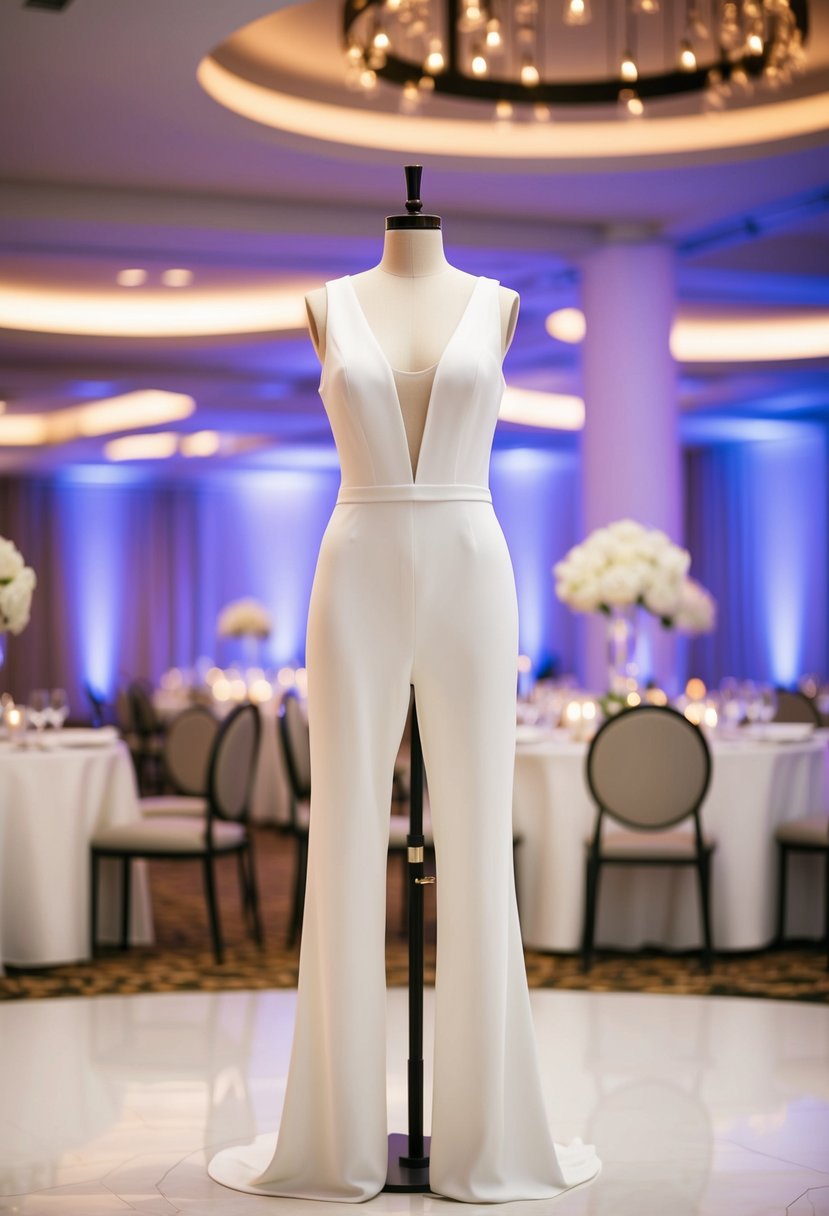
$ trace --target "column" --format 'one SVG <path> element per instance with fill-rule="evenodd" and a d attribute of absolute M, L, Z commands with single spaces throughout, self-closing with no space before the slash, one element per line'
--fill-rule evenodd
<path fill-rule="evenodd" d="M 583 534 L 622 518 L 630 518 L 647 527 L 662 529 L 672 540 L 682 544 L 682 492 L 676 367 L 670 352 L 669 339 L 675 308 L 674 253 L 670 245 L 634 232 L 617 231 L 609 233 L 607 242 L 587 256 L 582 267 L 582 297 L 587 329 L 583 346 L 583 376 L 586 418 L 582 439 L 582 504 Z M 587 624 L 583 671 L 588 688 L 605 690 L 607 682 L 604 618 L 591 618 Z M 648 627 L 642 652 L 644 666 L 649 666 L 648 639 L 652 650 L 649 673 L 666 682 L 673 672 L 674 639 L 655 622 L 656 628 Z"/>

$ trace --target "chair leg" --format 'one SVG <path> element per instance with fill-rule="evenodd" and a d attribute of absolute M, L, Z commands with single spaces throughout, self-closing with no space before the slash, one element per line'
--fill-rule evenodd
<path fill-rule="evenodd" d="M 776 925 L 776 936 L 775 943 L 779 946 L 784 942 L 787 889 L 788 849 L 783 845 L 778 843 L 778 879 Z"/>
<path fill-rule="evenodd" d="M 121 868 L 122 873 L 121 890 L 121 949 L 125 951 L 129 948 L 130 924 L 131 880 L 131 857 L 123 857 Z"/>
<path fill-rule="evenodd" d="M 240 850 L 237 854 L 237 860 L 239 887 L 241 900 L 243 920 L 249 929 L 252 923 L 251 919 L 250 888 L 246 867 L 245 850 Z"/>
<path fill-rule="evenodd" d="M 249 839 L 248 846 L 245 851 L 247 859 L 247 879 L 249 904 L 254 938 L 258 946 L 263 946 L 264 939 L 260 912 L 253 842 Z"/>
<path fill-rule="evenodd" d="M 90 934 L 90 957 L 94 959 L 97 947 L 98 885 L 99 881 L 99 858 L 95 852 L 91 850 L 90 863 L 90 922 L 89 926 Z"/>
<path fill-rule="evenodd" d="M 710 972 L 713 958 L 710 910 L 710 853 L 704 853 L 698 860 L 697 866 L 703 938 L 702 963 L 704 971 Z"/>
<path fill-rule="evenodd" d="M 596 906 L 598 891 L 599 864 L 588 854 L 585 873 L 585 904 L 581 967 L 583 972 L 589 971 L 592 964 L 593 945 L 594 941 Z"/>
<path fill-rule="evenodd" d="M 297 943 L 301 930 L 303 917 L 307 870 L 307 837 L 298 834 L 297 842 L 296 871 L 294 881 L 294 894 L 292 918 L 288 941 L 288 946 L 293 947 Z"/>
<path fill-rule="evenodd" d="M 825 860 L 826 870 L 824 886 L 824 904 L 827 954 L 827 970 L 829 970 L 829 849 L 825 856 Z"/>
<path fill-rule="evenodd" d="M 208 856 L 204 858 L 203 868 L 204 882 L 207 901 L 213 947 L 215 959 L 218 964 L 223 963 L 223 948 L 220 925 L 218 905 L 215 882 L 215 876 L 212 857 Z"/>

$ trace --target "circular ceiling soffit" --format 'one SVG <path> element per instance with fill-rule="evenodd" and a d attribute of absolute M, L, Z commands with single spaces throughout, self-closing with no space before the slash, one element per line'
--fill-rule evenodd
<path fill-rule="evenodd" d="M 647 116 L 620 118 L 612 106 L 599 118 L 581 112 L 564 122 L 554 109 L 551 121 L 496 121 L 493 111 L 466 101 L 434 96 L 417 114 L 400 114 L 400 90 L 379 81 L 370 101 L 345 88 L 339 5 L 331 0 L 314 0 L 289 6 L 238 30 L 198 64 L 197 77 L 201 87 L 217 102 L 245 119 L 311 142 L 376 154 L 428 156 L 509 169 L 586 170 L 625 165 L 715 162 L 735 154 L 758 155 L 766 149 L 822 143 L 829 137 L 829 32 L 815 22 L 810 33 L 810 67 L 792 93 L 770 94 L 729 110 L 682 112 L 686 102 L 668 101 L 651 107 Z"/>

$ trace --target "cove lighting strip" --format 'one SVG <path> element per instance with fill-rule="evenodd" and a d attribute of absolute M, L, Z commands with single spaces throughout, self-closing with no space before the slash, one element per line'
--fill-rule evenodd
<path fill-rule="evenodd" d="M 187 395 L 158 390 L 138 390 L 115 397 L 44 413 L 30 414 L 4 414 L 0 419 L 0 446 L 47 446 L 134 429 L 163 425 L 190 417 L 196 409 L 195 399 Z"/>
<path fill-rule="evenodd" d="M 743 363 L 803 360 L 829 357 L 829 310 L 768 310 L 748 312 L 730 309 L 719 314 L 709 309 L 697 310 L 685 307 L 679 309 L 671 331 L 670 345 L 673 356 L 679 363 Z M 554 311 L 546 318 L 545 327 L 550 336 L 569 344 L 577 344 L 584 340 L 587 326 L 584 314 L 574 307 Z"/>
<path fill-rule="evenodd" d="M 169 292 L 94 292 L 28 287 L 0 282 L 0 328 L 27 332 L 122 338 L 177 338 L 263 333 L 303 329 L 308 325 L 303 296 L 320 283 L 309 280 L 286 286 L 230 291 L 181 291 L 171 296 Z"/>
<path fill-rule="evenodd" d="M 568 431 L 577 431 L 583 428 L 585 413 L 584 402 L 580 397 L 512 387 L 508 386 L 505 390 L 499 414 L 500 420 L 529 426 Z"/>

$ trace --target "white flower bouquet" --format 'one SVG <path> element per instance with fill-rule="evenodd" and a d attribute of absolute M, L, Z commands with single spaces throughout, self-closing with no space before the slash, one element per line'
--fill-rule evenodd
<path fill-rule="evenodd" d="M 245 598 L 231 602 L 224 607 L 219 615 L 217 626 L 219 637 L 252 637 L 262 639 L 267 638 L 272 630 L 272 619 L 266 608 L 258 601 L 252 598 Z"/>
<path fill-rule="evenodd" d="M 0 634 L 7 631 L 16 635 L 21 633 L 29 623 L 32 595 L 37 583 L 34 571 L 24 563 L 24 559 L 15 545 L 7 539 L 0 537 Z"/>
<path fill-rule="evenodd" d="M 659 618 L 664 626 L 688 633 L 710 632 L 714 627 L 715 607 L 713 598 L 699 583 L 688 577 L 690 554 L 658 530 L 650 530 L 631 520 L 621 520 L 592 532 L 581 544 L 574 546 L 554 568 L 557 597 L 577 612 L 610 612 L 614 609 L 639 605 Z"/>

